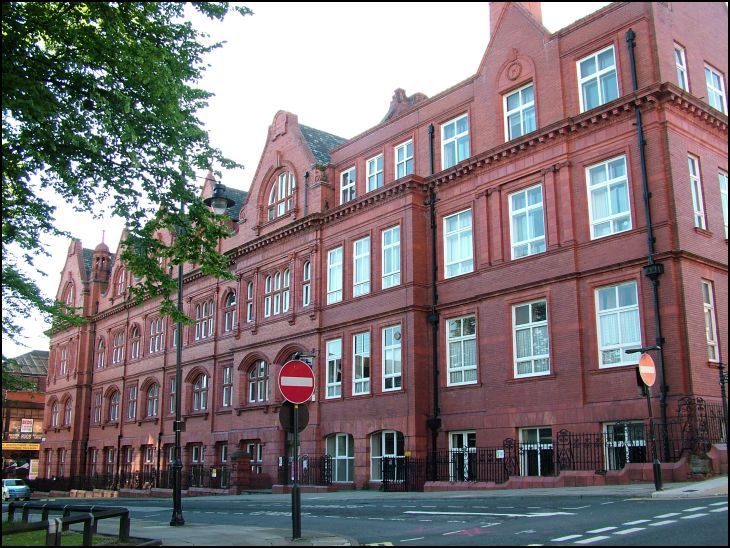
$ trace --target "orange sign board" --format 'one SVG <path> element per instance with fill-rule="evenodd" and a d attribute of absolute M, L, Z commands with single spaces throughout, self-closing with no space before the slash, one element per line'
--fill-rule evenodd
<path fill-rule="evenodd" d="M 656 380 L 656 368 L 652 357 L 647 353 L 642 353 L 639 360 L 639 372 L 642 379 L 645 384 L 650 387 L 653 386 Z"/>

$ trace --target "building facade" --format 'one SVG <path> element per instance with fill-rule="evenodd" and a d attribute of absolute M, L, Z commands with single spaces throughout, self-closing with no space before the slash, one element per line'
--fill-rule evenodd
<path fill-rule="evenodd" d="M 172 456 L 175 398 L 183 398 L 183 464 L 187 470 L 225 468 L 234 451 L 249 453 L 256 486 L 279 483 L 279 466 L 291 447 L 279 421 L 278 370 L 298 353 L 310 359 L 317 382 L 299 452 L 313 459 L 326 454 L 332 458 L 332 482 L 349 487 L 382 482 L 385 459 L 450 452 L 448 478 L 459 481 L 473 478 L 473 458 L 452 459 L 454 453 L 504 460 L 506 447 L 521 447 L 511 473 L 536 476 L 554 473 L 560 432 L 594 434 L 615 440 L 631 437 L 643 452 L 648 444 L 647 404 L 636 385 L 637 348 L 648 348 L 658 367 L 653 414 L 665 424 L 690 400 L 719 405 L 718 367 L 727 351 L 727 7 L 723 4 L 616 2 L 553 34 L 542 27 L 539 3 L 492 2 L 490 41 L 476 75 L 431 98 L 397 89 L 385 120 L 349 141 L 299 123 L 294 113 L 277 112 L 248 194 L 237 193 L 232 215 L 235 235 L 220 243 L 237 277 L 233 282 L 206 278 L 191 266 L 185 272 L 184 307 L 195 323 L 181 332 L 183 383 L 175 387 L 175 329 L 153 300 L 137 306 L 128 299 L 129 275 L 103 244 L 92 251 L 71 243 L 57 298 L 82 309 L 91 322 L 52 335 L 41 474 L 50 477 L 139 474 L 160 486 Z M 635 457 L 623 455 L 605 453 L 606 469 Z M 202 195 L 211 195 L 213 180 L 207 180 Z M 72 412 L 53 415 L 54 404 Z"/>

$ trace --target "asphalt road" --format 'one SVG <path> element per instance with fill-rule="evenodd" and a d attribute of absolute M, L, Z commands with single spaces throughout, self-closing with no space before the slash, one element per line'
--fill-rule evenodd
<path fill-rule="evenodd" d="M 547 495 L 492 497 L 488 492 L 468 493 L 407 493 L 399 494 L 340 492 L 302 495 L 302 529 L 325 531 L 356 539 L 362 544 L 383 543 L 406 546 L 469 546 L 492 545 L 519 546 L 539 545 L 670 546 L 728 546 L 727 496 L 689 499 L 652 499 L 648 497 Z M 235 497 L 183 498 L 183 515 L 188 524 L 231 525 L 284 528 L 291 527 L 291 498 L 287 495 L 254 494 Z M 171 499 L 146 499 L 76 500 L 72 502 L 127 506 L 132 512 L 132 521 L 163 524 L 170 521 Z"/>

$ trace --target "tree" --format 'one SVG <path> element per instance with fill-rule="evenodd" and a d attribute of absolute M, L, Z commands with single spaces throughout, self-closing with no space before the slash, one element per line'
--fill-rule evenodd
<path fill-rule="evenodd" d="M 216 251 L 216 243 L 227 234 L 227 227 L 201 202 L 195 182 L 196 169 L 242 167 L 211 146 L 196 113 L 206 105 L 210 94 L 194 86 L 204 71 L 203 56 L 222 44 L 205 44 L 206 36 L 184 19 L 185 4 L 173 2 L 7 2 L 2 4 L 2 134 L 2 334 L 14 340 L 21 334 L 17 318 L 36 312 L 69 322 L 74 318 L 58 303 L 42 295 L 34 281 L 19 268 L 21 261 L 34 269 L 33 260 L 45 252 L 40 241 L 43 235 L 71 236 L 55 225 L 53 200 L 66 200 L 78 211 L 89 211 L 99 218 L 105 212 L 125 219 L 129 230 L 120 259 L 139 280 L 133 290 L 137 299 L 163 295 L 163 311 L 178 319 L 170 297 L 177 285 L 156 258 L 167 257 L 171 264 L 196 263 L 206 275 L 229 277 L 226 258 Z M 192 6 L 207 17 L 221 21 L 232 11 L 246 16 L 251 10 L 224 2 L 192 2 Z M 165 246 L 157 235 L 168 231 L 179 235 Z"/>

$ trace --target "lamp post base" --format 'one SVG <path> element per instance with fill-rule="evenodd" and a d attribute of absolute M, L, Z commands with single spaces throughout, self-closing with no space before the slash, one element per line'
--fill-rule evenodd
<path fill-rule="evenodd" d="M 181 526 L 185 524 L 185 521 L 183 517 L 181 512 L 173 512 L 173 514 L 170 522 L 170 526 Z"/>

